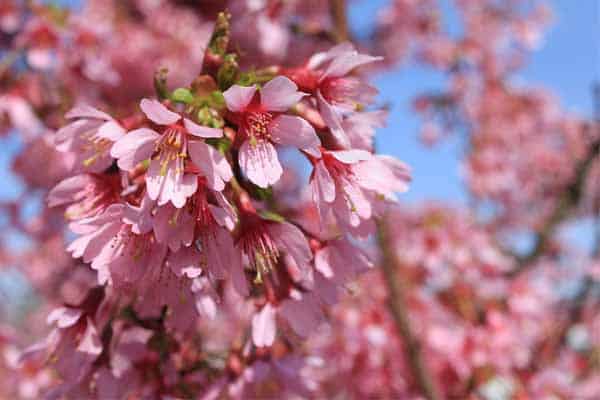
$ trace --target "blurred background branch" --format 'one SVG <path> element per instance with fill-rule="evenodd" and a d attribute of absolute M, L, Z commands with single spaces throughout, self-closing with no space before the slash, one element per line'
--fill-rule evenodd
<path fill-rule="evenodd" d="M 345 41 L 350 40 L 349 27 L 348 29 L 347 9 L 346 0 L 330 0 L 330 13 L 333 24 L 334 32 L 334 36 L 337 42 L 340 43 Z"/>
<path fill-rule="evenodd" d="M 411 324 L 411 319 L 409 314 L 407 286 L 403 281 L 402 272 L 402 265 L 390 240 L 391 236 L 384 217 L 378 222 L 379 242 L 382 256 L 381 265 L 383 276 L 388 293 L 387 300 L 388 309 L 393 319 L 397 331 L 402 341 L 409 366 L 416 385 L 424 396 L 429 400 L 441 400 L 442 398 L 436 384 L 423 356 L 421 343 L 417 338 Z"/>

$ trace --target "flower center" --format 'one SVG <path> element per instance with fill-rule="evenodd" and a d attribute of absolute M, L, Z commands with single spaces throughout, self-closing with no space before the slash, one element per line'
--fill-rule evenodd
<path fill-rule="evenodd" d="M 90 157 L 83 160 L 83 164 L 86 168 L 93 164 L 100 158 L 107 155 L 113 143 L 113 142 L 108 139 L 101 137 L 97 134 L 97 130 L 92 130 L 84 134 L 83 133 L 82 137 L 86 142 L 82 145 L 82 149 L 87 153 L 91 153 Z"/>
<path fill-rule="evenodd" d="M 323 161 L 329 173 L 330 173 L 334 180 L 337 180 L 343 177 L 349 177 L 353 176 L 353 172 L 350 164 L 347 164 L 340 161 L 332 155 L 326 152 L 325 151 L 322 155 Z"/>
<path fill-rule="evenodd" d="M 350 164 L 347 164 L 340 161 L 333 156 L 325 153 L 322 157 L 328 171 L 336 183 L 337 187 L 344 188 L 348 186 L 348 185 L 357 186 L 356 178 Z M 348 207 L 352 212 L 356 212 L 356 207 L 350 196 L 346 191 L 342 189 L 342 195 Z"/>
<path fill-rule="evenodd" d="M 155 149 L 156 154 L 155 158 L 160 162 L 160 173 L 162 176 L 166 175 L 168 169 L 172 162 L 175 162 L 175 170 L 176 174 L 183 173 L 183 161 L 187 156 L 187 136 L 183 127 L 179 125 L 175 125 L 168 126 L 163 132 L 161 138 L 157 141 Z"/>
<path fill-rule="evenodd" d="M 242 250 L 248 258 L 250 264 L 257 272 L 256 281 L 258 283 L 262 282 L 262 276 L 268 273 L 275 268 L 280 254 L 278 249 L 275 243 L 270 236 L 265 228 L 261 226 L 262 227 L 257 227 L 248 232 L 241 238 L 240 243 Z"/>
<path fill-rule="evenodd" d="M 128 256 L 135 262 L 139 262 L 143 256 L 149 253 L 155 243 L 148 234 L 142 235 L 137 235 L 132 232 L 130 227 L 126 225 L 122 225 L 120 230 L 112 239 L 111 247 L 114 249 L 115 253 L 118 253 L 122 256 Z"/>
<path fill-rule="evenodd" d="M 251 144 L 255 144 L 257 140 L 265 140 L 270 138 L 268 130 L 268 126 L 271 122 L 273 118 L 273 114 L 266 112 L 249 112 L 246 117 L 246 131 L 249 137 Z"/>

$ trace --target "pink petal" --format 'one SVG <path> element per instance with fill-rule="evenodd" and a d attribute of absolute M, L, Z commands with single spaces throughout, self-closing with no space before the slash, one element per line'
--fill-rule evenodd
<path fill-rule="evenodd" d="M 140 103 L 140 107 L 148 119 L 159 125 L 169 125 L 174 123 L 178 121 L 181 117 L 180 115 L 167 109 L 164 105 L 157 100 L 153 99 L 142 99 Z"/>
<path fill-rule="evenodd" d="M 332 258 L 331 254 L 331 250 L 330 245 L 324 248 L 317 251 L 315 255 L 315 260 L 314 264 L 316 270 L 320 272 L 325 278 L 330 279 L 334 277 L 334 271 L 331 264 L 330 259 Z"/>
<path fill-rule="evenodd" d="M 305 236 L 299 228 L 289 223 L 284 222 L 282 223 L 277 223 L 269 224 L 268 229 L 271 236 L 280 249 L 283 249 L 285 253 L 293 258 L 299 268 L 309 268 L 308 264 L 313 257 L 311 250 Z"/>
<path fill-rule="evenodd" d="M 168 204 L 164 206 L 159 207 L 154 218 L 153 224 L 156 241 L 167 244 L 172 252 L 177 252 L 182 246 L 189 247 L 193 240 L 195 223 L 190 212 L 186 209 L 178 209 Z"/>
<path fill-rule="evenodd" d="M 176 252 L 172 252 L 168 258 L 166 264 L 176 276 L 186 276 L 190 278 L 194 278 L 200 276 L 202 272 L 200 265 L 200 254 L 194 246 L 190 246 L 182 249 Z"/>
<path fill-rule="evenodd" d="M 120 124 L 113 120 L 110 120 L 99 127 L 98 132 L 98 136 L 103 137 L 101 138 L 107 139 L 113 142 L 115 142 L 123 136 L 124 136 L 126 132 L 124 128 Z"/>
<path fill-rule="evenodd" d="M 173 160 L 168 163 L 165 168 L 161 167 L 161 160 L 151 160 L 150 167 L 146 174 L 147 193 L 152 200 L 156 200 L 159 206 L 163 205 L 170 201 L 176 208 L 180 208 L 184 206 L 187 199 L 197 191 L 197 177 L 192 174 L 184 174 L 179 171 L 177 160 Z"/>
<path fill-rule="evenodd" d="M 274 341 L 276 333 L 275 312 L 274 308 L 268 303 L 262 308 L 262 310 L 253 316 L 252 323 L 252 333 L 253 343 L 258 347 L 263 347 L 272 345 Z"/>
<path fill-rule="evenodd" d="M 377 155 L 367 161 L 353 165 L 353 170 L 358 178 L 361 186 L 366 189 L 371 190 L 384 195 L 390 199 L 393 199 L 393 192 L 404 192 L 408 190 L 411 179 L 410 169 L 407 165 L 392 157 Z"/>
<path fill-rule="evenodd" d="M 332 281 L 327 279 L 320 273 L 315 273 L 315 282 L 314 286 L 313 291 L 320 301 L 325 304 L 331 306 L 335 305 L 338 301 L 338 290 L 339 286 Z"/>
<path fill-rule="evenodd" d="M 324 63 L 328 61 L 345 53 L 350 53 L 356 51 L 353 44 L 348 42 L 344 42 L 333 47 L 326 52 L 320 52 L 313 55 L 310 59 L 307 65 L 309 69 L 315 69 L 319 67 Z"/>
<path fill-rule="evenodd" d="M 55 62 L 54 53 L 50 48 L 31 47 L 26 53 L 26 56 L 28 64 L 33 67 L 40 70 L 46 70 L 51 69 Z"/>
<path fill-rule="evenodd" d="M 305 337 L 312 333 L 317 329 L 319 324 L 323 321 L 324 317 L 320 305 L 311 293 L 304 293 L 300 300 L 294 300 L 288 299 L 283 301 L 280 306 L 280 313 L 282 317 L 286 319 L 294 331 L 299 335 Z"/>
<path fill-rule="evenodd" d="M 367 151 L 363 150 L 347 150 L 343 151 L 333 151 L 329 153 L 337 159 L 337 160 L 347 164 L 353 164 L 362 161 L 368 160 L 372 158 L 372 154 Z"/>
<path fill-rule="evenodd" d="M 274 147 L 270 142 L 263 140 L 259 140 L 254 144 L 250 144 L 250 140 L 246 140 L 242 145 L 239 151 L 239 162 L 242 170 L 249 180 L 260 187 L 265 188 L 277 182 L 281 176 L 283 171 L 278 159 L 277 153 Z"/>
<path fill-rule="evenodd" d="M 232 178 L 233 174 L 230 166 L 225 157 L 217 150 L 211 146 L 203 142 L 190 142 L 188 145 L 188 152 L 193 162 L 207 179 L 209 187 L 216 191 L 222 191 L 225 186 L 224 182 L 228 182 Z"/>
<path fill-rule="evenodd" d="M 235 221 L 230 214 L 223 209 L 209 204 L 208 206 L 211 213 L 213 217 L 219 225 L 228 229 L 232 231 L 235 226 Z"/>
<path fill-rule="evenodd" d="M 197 190 L 197 186 L 198 180 L 196 175 L 190 174 L 186 174 L 179 180 L 175 179 L 171 180 L 173 182 L 173 186 L 171 192 L 171 196 L 170 198 L 173 205 L 177 208 L 182 208 L 185 204 L 188 198 L 192 196 Z"/>
<path fill-rule="evenodd" d="M 80 118 L 93 119 L 108 120 L 112 120 L 111 116 L 95 108 L 88 105 L 78 105 L 73 108 L 68 112 L 64 115 L 68 119 Z"/>
<path fill-rule="evenodd" d="M 385 126 L 385 122 L 387 117 L 388 111 L 384 110 L 376 110 L 378 111 L 362 112 L 356 112 L 343 120 L 342 126 L 349 138 L 353 148 L 367 150 L 372 150 L 373 146 L 373 138 L 375 134 L 375 128 L 380 128 Z"/>
<path fill-rule="evenodd" d="M 102 125 L 102 121 L 92 120 L 77 120 L 63 127 L 57 131 L 53 141 L 59 151 L 64 152 L 72 150 L 76 143 L 81 142 L 80 136 L 85 133 L 95 130 Z"/>
<path fill-rule="evenodd" d="M 249 290 L 247 280 L 242 262 L 242 254 L 237 248 L 230 250 L 227 262 L 225 265 L 229 267 L 230 271 L 231 278 L 235 289 L 240 296 L 245 297 L 249 294 Z M 230 233 L 225 233 L 228 235 Z"/>
<path fill-rule="evenodd" d="M 87 185 L 93 183 L 93 178 L 89 175 L 83 174 L 67 178 L 56 185 L 49 193 L 47 198 L 49 207 L 53 207 L 70 203 L 81 199 L 82 195 L 80 192 L 84 190 Z"/>
<path fill-rule="evenodd" d="M 206 260 L 209 276 L 212 279 L 226 279 L 228 271 L 231 271 L 234 287 L 238 288 L 238 283 L 241 283 L 239 294 L 242 294 L 246 287 L 245 277 L 243 276 L 243 272 L 239 258 L 239 253 L 234 249 L 233 240 L 229 231 L 221 228 L 217 228 L 213 230 L 213 236 L 214 240 L 210 239 L 202 242 L 203 261 Z M 240 266 L 235 268 L 230 266 L 233 255 L 233 263 L 240 265 Z M 240 278 L 245 280 L 237 283 Z"/>
<path fill-rule="evenodd" d="M 219 225 L 226 227 L 229 231 L 233 230 L 237 217 L 235 210 L 224 195 L 220 192 L 214 192 L 214 195 L 220 207 L 209 205 L 209 209 L 211 213 Z M 218 212 L 215 210 L 219 210 Z"/>
<path fill-rule="evenodd" d="M 327 246 L 317 251 L 315 255 L 315 268 L 328 280 L 337 285 L 343 285 L 358 274 L 367 270 L 372 267 L 372 263 L 363 251 L 352 244 L 345 237 L 327 242 Z"/>
<path fill-rule="evenodd" d="M 341 190 L 345 193 L 346 197 L 345 201 L 350 203 L 345 206 L 349 207 L 352 213 L 355 213 L 363 219 L 367 219 L 371 217 L 371 204 L 368 198 L 364 194 L 360 187 L 356 184 L 345 182 L 342 186 Z"/>
<path fill-rule="evenodd" d="M 184 117 L 184 125 L 187 131 L 192 135 L 204 138 L 218 138 L 222 137 L 223 133 L 221 129 L 212 128 L 204 126 L 199 125 L 188 119 Z"/>
<path fill-rule="evenodd" d="M 216 317 L 217 311 L 217 305 L 214 299 L 209 296 L 205 295 L 196 295 L 195 303 L 196 309 L 200 315 L 207 318 L 212 320 Z"/>
<path fill-rule="evenodd" d="M 98 231 L 91 235 L 93 237 L 90 241 L 83 254 L 83 262 L 92 263 L 92 268 L 97 269 L 96 266 L 99 265 L 107 264 L 115 258 L 121 250 L 112 245 L 112 241 L 118 236 L 121 226 L 117 223 L 113 223 L 102 226 Z"/>
<path fill-rule="evenodd" d="M 323 75 L 322 74 L 321 80 L 327 77 L 337 77 L 344 76 L 357 67 L 384 59 L 381 57 L 375 57 L 355 52 L 351 52 L 342 54 L 334 59 L 328 67 Z"/>
<path fill-rule="evenodd" d="M 256 91 L 256 86 L 246 87 L 234 85 L 223 93 L 228 110 L 235 112 L 240 112 L 244 110 L 251 101 Z"/>
<path fill-rule="evenodd" d="M 147 193 L 149 198 L 156 201 L 159 197 L 165 183 L 166 178 L 166 174 L 164 175 L 161 174 L 161 168 L 159 160 L 151 160 L 149 168 L 146 173 L 146 177 Z"/>
<path fill-rule="evenodd" d="M 102 350 L 102 345 L 98 334 L 90 318 L 87 318 L 87 326 L 82 338 L 81 339 L 77 348 L 77 351 L 85 353 L 90 355 L 97 356 L 101 354 Z"/>
<path fill-rule="evenodd" d="M 322 200 L 329 203 L 334 202 L 336 194 L 335 187 L 335 183 L 329 172 L 325 166 L 323 161 L 318 161 L 314 168 L 313 183 L 319 197 Z"/>
<path fill-rule="evenodd" d="M 342 121 L 336 110 L 324 99 L 320 91 L 317 91 L 317 99 L 320 113 L 325 123 L 326 123 L 337 142 L 344 148 L 350 148 L 350 142 L 342 126 Z"/>
<path fill-rule="evenodd" d="M 172 200 L 175 187 L 177 180 L 180 179 L 180 176 L 178 177 L 176 162 L 171 160 L 168 165 L 165 173 L 162 187 L 156 200 L 158 205 L 162 205 L 166 204 Z"/>
<path fill-rule="evenodd" d="M 122 219 L 123 223 L 131 226 L 131 231 L 136 234 L 145 234 L 152 230 L 152 211 L 154 207 L 154 203 L 147 194 L 143 197 L 139 208 L 130 204 L 127 204 L 124 210 Z"/>
<path fill-rule="evenodd" d="M 319 148 L 321 143 L 312 125 L 302 118 L 294 116 L 282 115 L 272 121 L 268 128 L 270 134 L 273 141 L 284 146 L 292 146 L 303 150 L 316 157 L 320 157 L 320 153 Z"/>
<path fill-rule="evenodd" d="M 159 138 L 159 134 L 148 128 L 141 128 L 136 130 L 131 131 L 118 140 L 112 147 L 110 152 L 111 156 L 117 159 L 117 163 L 120 169 L 127 171 L 134 169 L 139 163 L 149 158 L 153 154 L 155 143 Z"/>
<path fill-rule="evenodd" d="M 49 325 L 56 323 L 57 327 L 63 329 L 74 325 L 80 318 L 82 314 L 82 310 L 78 309 L 66 307 L 61 307 L 56 309 L 49 313 L 46 320 Z"/>
<path fill-rule="evenodd" d="M 275 111 L 282 112 L 286 111 L 298 103 L 306 94 L 298 91 L 298 88 L 295 83 L 288 78 L 283 76 L 277 76 L 266 84 L 261 90 L 261 103 L 264 108 L 269 111 Z"/>

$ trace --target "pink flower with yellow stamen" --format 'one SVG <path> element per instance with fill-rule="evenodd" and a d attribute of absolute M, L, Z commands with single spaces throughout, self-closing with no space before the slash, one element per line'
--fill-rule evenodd
<path fill-rule="evenodd" d="M 225 100 L 230 113 L 228 118 L 238 125 L 238 140 L 240 144 L 238 156 L 240 167 L 249 180 L 260 187 L 265 188 L 277 182 L 281 176 L 283 171 L 273 144 L 295 147 L 314 156 L 319 156 L 320 141 L 313 128 L 308 122 L 299 117 L 283 114 L 300 101 L 305 94 L 297 90 L 297 86 L 286 77 L 279 76 L 266 83 L 257 97 L 257 86 L 245 87 L 234 85 L 224 93 Z"/>
<path fill-rule="evenodd" d="M 157 201 L 158 205 L 163 205 L 170 201 L 177 208 L 183 207 L 187 199 L 197 191 L 197 172 L 206 177 L 209 188 L 219 191 L 223 190 L 225 182 L 229 181 L 232 176 L 231 168 L 225 158 L 214 148 L 200 139 L 207 138 L 218 138 L 222 136 L 222 130 L 199 125 L 169 109 L 156 100 L 142 99 L 140 106 L 146 117 L 159 127 L 159 131 L 147 128 L 136 129 L 124 136 L 112 146 L 111 154 L 118 159 L 118 166 L 123 170 L 131 171 L 142 161 L 151 159 L 146 178 L 147 191 L 150 198 Z M 187 165 L 190 158 L 195 168 Z"/>

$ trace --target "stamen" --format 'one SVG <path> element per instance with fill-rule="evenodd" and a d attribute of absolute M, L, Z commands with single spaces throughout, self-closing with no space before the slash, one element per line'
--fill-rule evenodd
<path fill-rule="evenodd" d="M 252 112 L 247 114 L 246 121 L 246 129 L 249 136 L 250 144 L 255 147 L 259 140 L 263 139 L 263 140 L 271 138 L 268 130 L 268 126 L 271 122 L 273 118 L 273 114 L 266 112 Z"/>

